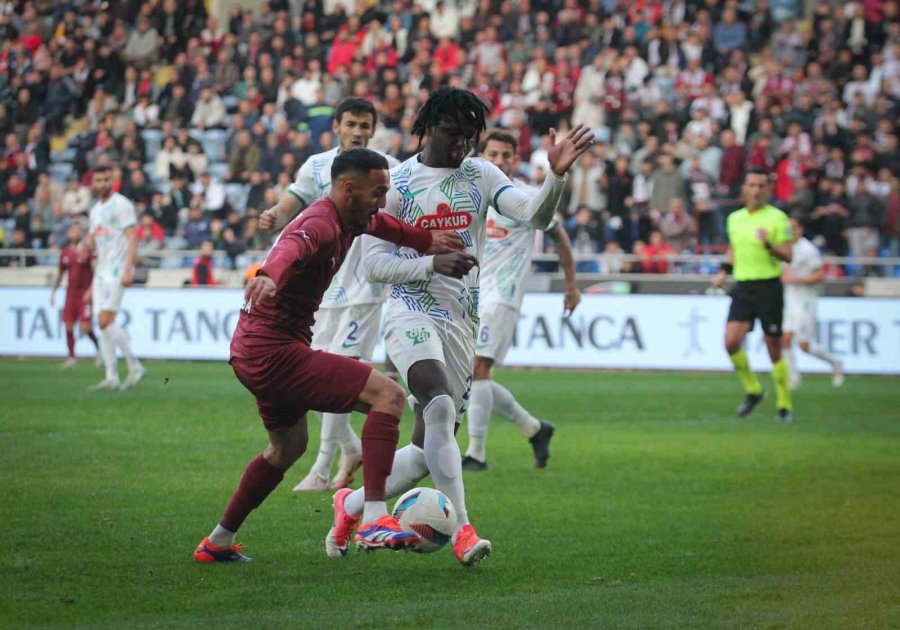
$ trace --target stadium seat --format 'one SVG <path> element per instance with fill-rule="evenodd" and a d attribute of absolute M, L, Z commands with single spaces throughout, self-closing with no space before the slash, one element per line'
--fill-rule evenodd
<path fill-rule="evenodd" d="M 228 172 L 228 165 L 224 162 L 213 162 L 208 166 L 207 170 L 213 178 L 223 181 L 226 179 Z"/>

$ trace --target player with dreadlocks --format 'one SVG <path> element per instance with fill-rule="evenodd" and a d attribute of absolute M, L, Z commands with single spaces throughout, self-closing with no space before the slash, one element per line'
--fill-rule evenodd
<path fill-rule="evenodd" d="M 554 146 L 547 152 L 551 170 L 537 194 L 529 194 L 517 189 L 503 172 L 486 160 L 467 157 L 486 128 L 486 107 L 472 92 L 443 86 L 432 93 L 420 111 L 412 129 L 424 145 L 421 152 L 391 170 L 392 185 L 383 211 L 404 222 L 432 230 L 455 231 L 463 238 L 469 257 L 453 259 L 454 269 L 444 269 L 444 262 L 404 247 L 381 247 L 375 239 L 364 241 L 369 280 L 390 284 L 385 310 L 385 347 L 411 392 L 416 418 L 411 444 L 396 452 L 386 491 L 391 496 L 400 495 L 431 473 L 435 486 L 451 500 L 458 514 L 458 528 L 454 536 L 454 554 L 463 565 L 472 565 L 491 553 L 491 542 L 478 537 L 467 516 L 460 451 L 454 435 L 467 402 L 472 376 L 478 316 L 479 277 L 477 259 L 484 247 L 487 209 L 490 205 L 503 215 L 545 230 L 550 224 L 565 185 L 566 172 L 594 140 L 590 130 L 579 125 L 557 144 L 555 131 L 550 130 Z M 335 521 L 326 539 L 326 553 L 332 557 L 341 557 L 363 510 L 364 494 L 343 488 L 334 497 Z"/>

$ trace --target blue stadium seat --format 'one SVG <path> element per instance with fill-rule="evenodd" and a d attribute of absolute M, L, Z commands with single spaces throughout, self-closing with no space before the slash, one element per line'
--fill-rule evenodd
<path fill-rule="evenodd" d="M 214 129 L 204 131 L 204 137 L 203 144 L 204 150 L 209 156 L 211 161 L 221 161 L 226 160 L 226 142 L 228 135 L 227 131 Z"/>
<path fill-rule="evenodd" d="M 226 193 L 226 197 L 231 207 L 243 213 L 246 205 L 246 201 L 249 193 L 249 186 L 244 184 L 237 184 L 233 183 L 225 185 Z"/>
<path fill-rule="evenodd" d="M 74 167 L 72 163 L 68 162 L 51 162 L 48 166 L 48 172 L 52 179 L 63 184 L 74 172 Z"/>
<path fill-rule="evenodd" d="M 212 162 L 207 169 L 213 178 L 223 181 L 226 179 L 228 171 L 228 165 L 223 162 Z"/>

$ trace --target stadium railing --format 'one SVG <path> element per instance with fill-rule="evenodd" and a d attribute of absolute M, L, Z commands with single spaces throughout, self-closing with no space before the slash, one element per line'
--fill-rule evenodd
<path fill-rule="evenodd" d="M 707 281 L 717 270 L 723 259 L 722 254 L 675 254 L 652 260 L 654 265 L 665 262 L 665 273 L 643 271 L 642 266 L 646 259 L 632 254 L 579 253 L 574 255 L 580 283 L 606 281 L 613 277 L 628 279 L 664 278 L 668 281 Z M 870 277 L 900 280 L 900 257 L 866 257 L 860 258 L 827 256 L 823 258 L 826 268 L 826 280 L 850 282 Z M 47 271 L 58 264 L 59 249 L 13 249 L 0 249 L 0 261 L 7 262 L 1 267 L 0 284 L 9 284 L 10 274 L 18 269 L 40 267 Z M 138 252 L 139 263 L 148 269 L 151 275 L 162 271 L 189 275 L 191 266 L 199 254 L 199 250 L 170 249 Z M 244 270 L 251 264 L 262 261 L 267 253 L 263 250 L 250 250 L 235 256 L 233 260 L 223 250 L 216 250 L 213 257 L 216 274 L 224 273 L 229 285 L 233 278 L 242 277 Z M 552 253 L 540 253 L 533 256 L 533 275 L 549 279 L 562 277 L 558 256 Z M 37 276 L 31 275 L 33 282 L 13 282 L 17 284 L 44 286 L 46 281 L 34 280 Z M 7 263 L 16 260 L 18 267 L 12 267 Z"/>

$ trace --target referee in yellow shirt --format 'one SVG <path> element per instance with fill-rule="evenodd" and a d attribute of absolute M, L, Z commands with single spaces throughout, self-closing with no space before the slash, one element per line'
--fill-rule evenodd
<path fill-rule="evenodd" d="M 752 169 L 747 172 L 743 185 L 743 195 L 747 205 L 729 215 L 727 222 L 727 231 L 730 244 L 723 264 L 712 283 L 720 288 L 730 273 L 737 282 L 731 292 L 732 302 L 729 311 L 725 337 L 725 347 L 746 391 L 746 399 L 736 411 L 739 417 L 747 416 L 763 398 L 763 387 L 756 375 L 751 371 L 743 343 L 747 333 L 752 330 L 755 318 L 760 320 L 767 349 L 772 362 L 772 373 L 776 394 L 777 419 L 786 422 L 793 420 L 788 367 L 781 355 L 782 318 L 783 314 L 783 289 L 780 278 L 782 271 L 781 262 L 792 262 L 792 236 L 788 216 L 781 210 L 767 203 L 769 192 L 769 178 L 765 171 Z"/>

